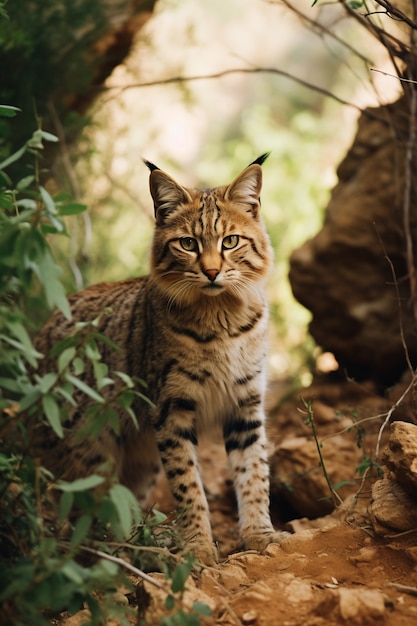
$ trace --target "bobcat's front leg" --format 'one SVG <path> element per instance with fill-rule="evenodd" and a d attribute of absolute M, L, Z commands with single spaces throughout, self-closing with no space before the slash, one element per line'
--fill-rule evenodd
<path fill-rule="evenodd" d="M 200 473 L 196 447 L 198 443 L 195 426 L 195 401 L 183 398 L 167 399 L 161 408 L 158 419 L 155 425 L 158 446 L 161 458 L 172 493 L 177 503 L 178 521 L 182 535 L 186 542 L 184 552 L 192 552 L 203 564 L 212 565 L 217 561 L 217 552 L 213 544 L 208 506 Z"/>
<path fill-rule="evenodd" d="M 259 406 L 259 410 L 252 411 L 250 416 L 241 411 L 240 417 L 229 420 L 224 430 L 225 444 L 233 474 L 235 488 L 239 511 L 240 531 L 246 548 L 261 551 L 270 543 L 279 543 L 288 533 L 275 531 L 271 522 L 269 508 L 269 470 L 263 412 Z"/>

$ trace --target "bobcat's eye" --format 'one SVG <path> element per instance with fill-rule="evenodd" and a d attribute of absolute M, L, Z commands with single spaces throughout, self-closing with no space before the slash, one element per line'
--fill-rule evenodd
<path fill-rule="evenodd" d="M 231 249 L 235 248 L 238 244 L 239 240 L 239 236 L 237 235 L 230 235 L 228 236 L 227 236 L 223 239 L 222 244 L 223 249 Z"/>
<path fill-rule="evenodd" d="M 183 237 L 179 239 L 179 240 L 181 247 L 186 251 L 194 251 L 198 250 L 198 245 L 196 239 L 195 239 L 191 237 Z"/>

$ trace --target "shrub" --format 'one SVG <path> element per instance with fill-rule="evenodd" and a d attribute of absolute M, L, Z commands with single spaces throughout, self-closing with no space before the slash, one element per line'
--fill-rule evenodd
<path fill-rule="evenodd" d="M 38 373 L 38 360 L 43 357 L 34 348 L 31 337 L 43 312 L 58 307 L 68 319 L 71 312 L 49 242 L 51 236 L 67 237 L 66 218 L 85 210 L 84 206 L 61 194 L 53 197 L 43 183 L 42 150 L 45 142 L 56 142 L 57 138 L 38 126 L 30 139 L 0 163 L 0 493 L 2 504 L 0 511 L 0 552 L 4 561 L 0 570 L 0 622 L 5 626 L 42 626 L 48 623 L 48 616 L 63 610 L 76 611 L 84 605 L 89 607 L 92 624 L 103 624 L 107 616 L 116 616 L 122 624 L 127 624 L 127 615 L 132 609 L 116 604 L 113 597 L 120 583 L 129 584 L 123 570 L 144 574 L 135 565 L 145 563 L 152 551 L 165 555 L 162 565 L 168 577 L 178 577 L 175 561 L 163 547 L 159 553 L 157 545 L 166 543 L 169 533 L 164 525 L 165 517 L 157 511 L 144 515 L 132 493 L 124 486 L 99 474 L 82 477 L 72 482 L 57 481 L 31 453 L 29 439 L 25 425 L 27 417 L 44 421 L 59 439 L 64 437 L 63 421 L 69 404 L 75 404 L 76 391 L 81 391 L 92 399 L 88 436 L 96 436 L 106 424 L 118 432 L 118 409 L 122 408 L 136 421 L 130 407 L 135 395 L 142 395 L 143 382 L 119 372 L 110 372 L 102 360 L 99 347 L 102 341 L 117 349 L 108 339 L 97 332 L 97 320 L 77 325 L 76 332 L 52 348 L 56 366 L 46 373 Z M 25 162 L 27 174 L 15 183 L 10 178 L 6 170 L 17 161 Z M 94 388 L 81 379 L 86 367 L 92 368 L 95 380 Z M 0 115 L 11 118 L 19 112 L 15 107 L 0 106 Z M 101 392 L 107 385 L 114 385 L 115 392 L 108 401 Z M 129 553 L 129 560 L 116 556 L 120 551 Z M 166 586 L 169 597 L 178 589 Z"/>

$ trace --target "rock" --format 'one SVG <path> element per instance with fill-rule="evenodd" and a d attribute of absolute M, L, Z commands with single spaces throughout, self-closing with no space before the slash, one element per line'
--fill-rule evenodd
<path fill-rule="evenodd" d="M 377 561 L 377 551 L 376 547 L 363 547 L 353 556 L 349 560 L 355 564 L 360 563 L 371 563 Z"/>
<path fill-rule="evenodd" d="M 280 446 L 276 449 L 270 460 L 271 472 L 271 491 L 273 498 L 277 494 L 291 504 L 292 508 L 301 516 L 314 519 L 330 513 L 334 508 L 329 488 L 322 470 L 315 441 L 306 437 L 297 437 L 290 439 L 284 440 Z M 359 455 L 355 442 L 343 436 L 335 436 L 326 440 L 321 450 L 325 462 L 326 470 L 333 484 L 352 479 Z"/>
<path fill-rule="evenodd" d="M 376 590 L 362 589 L 338 588 L 339 602 L 339 609 L 341 618 L 350 624 L 375 624 L 375 620 L 379 620 L 384 617 L 385 609 L 384 597 L 382 593 Z"/>
<path fill-rule="evenodd" d="M 297 578 L 293 577 L 293 580 L 291 580 L 286 588 L 286 594 L 291 604 L 297 604 L 303 602 L 310 602 L 313 598 L 313 591 L 311 583 Z M 292 574 L 288 574 L 288 576 L 293 576 Z M 283 577 L 284 579 L 285 573 Z"/>
<path fill-rule="evenodd" d="M 229 591 L 234 590 L 241 586 L 249 583 L 249 579 L 246 573 L 243 568 L 237 565 L 231 563 L 227 564 L 227 563 L 221 567 L 219 574 L 219 579 L 225 589 Z"/>
<path fill-rule="evenodd" d="M 241 620 L 243 624 L 247 625 L 255 623 L 257 619 L 258 615 L 257 611 L 256 610 L 252 610 L 243 614 Z"/>
<path fill-rule="evenodd" d="M 290 261 L 290 281 L 295 298 L 313 313 L 309 330 L 320 347 L 334 354 L 341 367 L 356 379 L 372 378 L 386 385 L 396 381 L 407 367 L 399 323 L 400 317 L 411 360 L 416 362 L 415 322 L 411 308 L 408 275 L 404 249 L 403 209 L 404 205 L 406 146 L 409 124 L 408 105 L 404 97 L 394 103 L 364 110 L 358 122 L 358 130 L 352 146 L 338 170 L 339 182 L 333 190 L 327 207 L 323 226 L 319 233 L 293 252 Z M 416 192 L 412 184 L 409 232 L 415 246 L 416 218 Z M 416 170 L 416 152 L 412 156 L 412 171 Z M 395 286 L 392 269 L 397 279 Z"/>
<path fill-rule="evenodd" d="M 165 603 L 168 593 L 146 581 L 141 582 L 138 586 L 138 591 L 137 595 L 139 604 L 138 609 L 140 618 L 145 620 L 148 624 L 159 624 L 162 618 L 175 613 L 180 609 L 190 612 L 194 603 L 199 602 L 206 604 L 213 611 L 216 606 L 216 601 L 200 589 L 197 588 L 193 580 L 189 577 L 186 582 L 184 593 L 176 600 L 175 605 L 172 611 L 167 610 Z M 152 573 L 152 578 L 164 585 L 168 584 L 163 574 Z"/>
<path fill-rule="evenodd" d="M 248 601 L 258 602 L 265 603 L 271 600 L 273 596 L 273 591 L 269 585 L 262 581 L 252 584 L 245 592 L 245 599 Z"/>
<path fill-rule="evenodd" d="M 328 590 L 321 602 L 316 607 L 314 612 L 324 618 L 326 624 L 347 624 L 350 626 L 374 626 L 385 623 L 385 597 L 380 591 L 363 588 L 356 589 L 345 587 L 341 587 L 336 589 Z"/>
<path fill-rule="evenodd" d="M 391 426 L 388 446 L 384 449 L 382 457 L 383 462 L 391 472 L 393 477 L 408 493 L 417 502 L 417 426 L 404 422 L 393 422 Z"/>
<path fill-rule="evenodd" d="M 415 498 L 411 498 L 400 484 L 387 478 L 385 478 L 376 482 L 372 488 L 372 497 L 370 505 L 370 511 L 372 523 L 375 531 L 379 534 L 385 535 L 394 530 L 401 532 L 417 528 L 417 504 Z"/>
<path fill-rule="evenodd" d="M 417 426 L 404 422 L 393 422 L 391 426 L 388 444 L 383 451 L 382 459 L 388 469 L 387 475 L 372 486 L 372 498 L 370 506 L 371 518 L 375 531 L 381 534 L 387 534 L 387 530 L 406 531 L 417 527 Z"/>

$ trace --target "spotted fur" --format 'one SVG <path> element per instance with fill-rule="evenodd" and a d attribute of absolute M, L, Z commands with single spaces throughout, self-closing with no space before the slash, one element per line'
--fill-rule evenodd
<path fill-rule="evenodd" d="M 119 352 L 103 345 L 103 356 L 111 371 L 117 370 L 146 379 L 148 395 L 155 408 L 138 399 L 133 407 L 139 423 L 138 430 L 129 416 L 120 413 L 120 436 L 107 427 L 95 441 L 80 439 L 78 432 L 88 403 L 86 396 L 81 396 L 77 407 L 64 425 L 68 433 L 63 442 L 44 440 L 46 462 L 64 478 L 70 479 L 91 473 L 110 460 L 119 479 L 134 491 L 144 505 L 162 463 L 178 508 L 179 524 L 188 546 L 203 562 L 210 563 L 215 559 L 207 504 L 199 468 L 196 448 L 202 432 L 222 431 L 236 490 L 242 539 L 248 548 L 260 549 L 282 537 L 271 525 L 269 510 L 269 482 L 264 417 L 265 365 L 268 312 L 264 285 L 272 262 L 272 251 L 260 214 L 260 198 L 263 155 L 247 168 L 229 185 L 209 190 L 188 189 L 178 184 L 167 174 L 149 162 L 151 191 L 155 209 L 155 226 L 150 274 L 145 277 L 92 286 L 70 297 L 73 319 L 70 323 L 59 313 L 55 314 L 38 335 L 36 346 L 45 355 L 54 343 L 71 332 L 74 321 L 94 319 L 108 307 L 112 313 L 100 317 L 99 331 L 110 337 L 120 348 Z"/>

